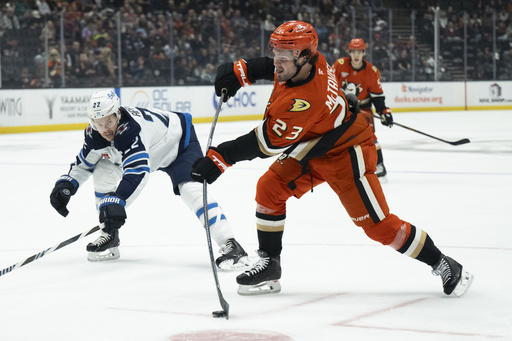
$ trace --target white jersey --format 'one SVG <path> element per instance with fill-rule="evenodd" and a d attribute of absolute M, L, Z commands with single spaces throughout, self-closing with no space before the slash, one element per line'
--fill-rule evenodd
<path fill-rule="evenodd" d="M 189 145 L 192 122 L 192 117 L 189 113 L 167 112 L 162 110 L 133 107 L 119 107 L 122 114 L 114 140 L 110 143 L 106 140 L 95 130 L 89 125 L 85 130 L 85 138 L 83 146 L 68 174 L 72 177 L 81 185 L 87 180 L 94 170 L 96 164 L 102 159 L 106 159 L 122 169 L 122 177 L 115 194 L 126 200 L 133 201 L 142 190 L 149 178 L 149 173 L 168 166 L 175 160 L 179 153 Z"/>

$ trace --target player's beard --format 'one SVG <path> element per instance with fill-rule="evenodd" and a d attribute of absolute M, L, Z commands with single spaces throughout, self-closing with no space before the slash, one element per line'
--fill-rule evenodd
<path fill-rule="evenodd" d="M 281 67 L 275 67 L 276 77 L 279 82 L 284 82 L 289 80 L 294 76 L 296 72 L 296 68 L 292 69 L 288 69 Z"/>
<path fill-rule="evenodd" d="M 115 136 L 115 131 L 108 129 L 110 130 L 104 131 L 101 134 L 106 140 L 110 142 L 113 141 L 113 140 Z"/>

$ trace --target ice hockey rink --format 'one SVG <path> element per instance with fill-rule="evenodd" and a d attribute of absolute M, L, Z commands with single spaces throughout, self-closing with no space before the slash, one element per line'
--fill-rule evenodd
<path fill-rule="evenodd" d="M 425 113 L 395 113 L 395 121 L 450 141 L 469 138 L 471 143 L 458 146 L 449 145 L 396 126 L 390 129 L 377 124 L 377 133 L 383 149 L 389 180 L 382 185 L 392 212 L 428 232 L 441 250 L 463 264 L 475 277 L 472 287 L 463 299 L 443 295 L 440 278 L 432 275 L 428 266 L 404 256 L 371 240 L 353 224 L 330 188 L 324 184 L 302 198 L 289 200 L 282 261 L 282 292 L 274 295 L 246 297 L 237 295 L 236 272 L 218 272 L 221 289 L 230 306 L 230 320 L 212 318 L 212 312 L 220 309 L 204 231 L 193 213 L 173 194 L 170 180 L 165 173 L 153 173 L 145 190 L 128 210 L 128 221 L 121 229 L 121 259 L 111 262 L 91 263 L 86 260 L 85 246 L 98 235 L 93 234 L 0 277 L 0 341 L 89 340 L 101 341 L 238 340 L 415 340 L 419 341 L 512 340 L 512 230 L 508 216 L 512 207 L 512 111 L 445 111 Z M 79 131 L 0 135 L 0 186 L 1 190 L 0 271 L 95 226 L 97 222 L 91 180 L 70 200 L 68 218 L 61 217 L 49 204 L 49 195 L 57 178 L 66 172 L 82 144 L 83 133 Z M 209 188 L 209 194 L 220 202 L 240 243 L 254 258 L 257 245 L 254 217 L 256 180 L 276 158 L 238 163 Z M 213 145 L 249 132 L 258 122 L 218 122 Z M 211 124 L 197 124 L 196 129 L 204 148 Z"/>

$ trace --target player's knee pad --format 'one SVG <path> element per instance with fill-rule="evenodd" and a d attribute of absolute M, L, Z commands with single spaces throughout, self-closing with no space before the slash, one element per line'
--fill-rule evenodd
<path fill-rule="evenodd" d="M 180 195 L 183 201 L 204 225 L 204 214 L 203 191 L 203 184 L 196 182 L 187 182 L 179 184 Z M 227 222 L 221 208 L 215 199 L 210 195 L 208 195 L 208 217 L 210 225 L 211 226 L 218 222 Z"/>
<path fill-rule="evenodd" d="M 379 242 L 384 245 L 389 245 L 393 247 L 392 244 L 399 243 L 396 238 L 400 239 L 407 238 L 410 231 L 410 225 L 401 220 L 396 216 L 390 213 L 386 218 L 379 222 L 378 223 L 365 226 L 363 228 L 366 234 L 372 239 Z M 405 224 L 406 228 L 402 229 L 403 224 Z"/>
<path fill-rule="evenodd" d="M 120 166 L 117 166 L 108 160 L 102 159 L 96 165 L 93 172 L 93 178 L 94 190 L 99 193 L 107 193 L 115 191 L 120 180 L 122 176 L 122 170 Z"/>
<path fill-rule="evenodd" d="M 256 191 L 256 200 L 257 204 L 276 213 L 273 214 L 282 214 L 286 212 L 286 202 L 293 194 L 292 190 L 288 186 L 288 182 L 277 173 L 272 170 L 268 170 L 258 181 Z M 289 179 L 293 181 L 293 178 Z"/>
<path fill-rule="evenodd" d="M 96 205 L 97 209 L 100 200 L 104 195 L 108 193 L 115 192 L 117 188 L 119 182 L 122 176 L 122 170 L 120 166 L 117 166 L 108 160 L 102 159 L 96 165 L 93 172 L 93 184 L 95 193 Z"/>

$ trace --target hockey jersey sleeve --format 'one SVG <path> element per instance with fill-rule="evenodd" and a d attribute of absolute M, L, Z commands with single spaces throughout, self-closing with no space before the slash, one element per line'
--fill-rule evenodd
<path fill-rule="evenodd" d="M 150 170 L 150 165 L 149 154 L 143 142 L 139 133 L 141 128 L 135 130 L 133 126 L 132 128 L 127 130 L 127 134 L 122 136 L 122 138 L 117 137 L 115 143 L 115 148 L 122 152 L 122 166 L 123 174 L 115 194 L 124 200 L 132 202 L 140 193 L 145 186 L 149 178 Z"/>
<path fill-rule="evenodd" d="M 261 158 L 265 158 L 269 156 L 261 152 L 256 134 L 256 130 L 253 130 L 246 134 L 239 137 L 234 140 L 224 142 L 218 145 L 217 148 L 223 156 L 226 162 L 232 165 L 240 161 L 247 160 L 251 160 L 258 157 Z"/>
<path fill-rule="evenodd" d="M 96 164 L 102 157 L 100 150 L 109 146 L 107 141 L 102 139 L 99 133 L 96 131 L 89 125 L 84 131 L 84 142 L 82 148 L 76 157 L 75 161 L 70 165 L 70 169 L 68 175 L 75 179 L 80 185 L 84 184 L 92 174 Z"/>
<path fill-rule="evenodd" d="M 251 83 L 253 83 L 257 80 L 262 79 L 271 81 L 274 80 L 274 70 L 273 59 L 266 57 L 262 57 L 258 58 L 247 59 L 246 61 L 248 77 Z"/>
<path fill-rule="evenodd" d="M 372 69 L 370 73 L 373 76 L 369 84 L 368 91 L 370 95 L 371 101 L 375 108 L 378 113 L 382 113 L 387 108 L 385 104 L 385 97 L 383 92 L 381 80 L 380 76 L 380 72 L 376 66 L 372 66 Z"/>

